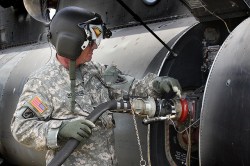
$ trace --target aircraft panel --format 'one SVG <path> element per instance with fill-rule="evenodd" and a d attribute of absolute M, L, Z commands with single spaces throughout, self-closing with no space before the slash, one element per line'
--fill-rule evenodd
<path fill-rule="evenodd" d="M 145 72 L 148 66 L 154 57 L 163 49 L 163 45 L 159 41 L 155 39 L 153 35 L 148 32 L 143 26 L 137 26 L 116 30 L 114 30 L 112 38 L 105 40 L 104 39 L 99 47 L 95 52 L 95 55 L 93 56 L 93 60 L 100 62 L 104 64 L 110 64 L 114 63 L 118 66 L 120 70 L 133 76 L 137 78 L 141 78 Z M 180 19 L 172 21 L 168 21 L 157 23 L 151 24 L 148 26 L 158 34 L 164 42 L 167 43 L 178 34 L 186 29 L 190 26 L 196 23 L 196 20 L 191 17 L 190 18 Z M 165 57 L 167 54 L 168 50 L 165 48 Z M 160 67 L 161 63 L 159 64 L 154 64 Z"/>
<path fill-rule="evenodd" d="M 0 139 L 1 137 L 0 150 L 1 154 L 8 158 L 9 161 L 17 163 L 27 163 L 27 162 L 31 165 L 41 165 L 44 161 L 44 155 L 41 155 L 41 153 L 23 146 L 15 141 L 10 131 L 10 122 L 14 112 L 19 97 L 22 91 L 23 86 L 25 83 L 30 73 L 37 69 L 42 65 L 48 62 L 51 56 L 51 50 L 46 42 L 45 44 L 38 43 L 30 45 L 23 46 L 2 50 L 1 60 L 11 57 L 0 69 L 0 73 L 5 73 L 0 75 L 0 97 L 0 114 L 5 116 L 0 116 Z"/>

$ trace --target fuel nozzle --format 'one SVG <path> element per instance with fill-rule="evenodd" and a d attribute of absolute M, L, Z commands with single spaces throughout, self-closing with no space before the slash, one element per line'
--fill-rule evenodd
<path fill-rule="evenodd" d="M 132 111 L 134 111 L 136 115 L 143 116 L 154 117 L 156 110 L 156 103 L 154 99 L 152 98 L 145 99 L 141 98 L 136 98 L 132 100 L 131 107 Z"/>
<path fill-rule="evenodd" d="M 178 121 L 179 123 L 183 123 L 188 120 L 189 115 L 193 115 L 193 114 L 195 111 L 193 106 L 193 102 L 190 101 L 185 98 L 180 98 L 182 99 L 177 98 L 173 98 L 175 99 L 166 100 L 164 99 L 160 99 L 155 102 L 156 106 L 156 111 L 154 112 L 154 116 L 148 116 L 147 118 L 143 119 L 143 123 L 146 124 L 147 124 L 159 121 L 163 121 L 169 119 L 170 119 L 174 121 Z"/>
<path fill-rule="evenodd" d="M 146 124 L 148 124 L 159 121 L 163 121 L 169 119 L 169 118 L 174 119 L 176 118 L 176 112 L 174 100 L 167 100 L 163 99 L 159 99 L 155 101 L 156 106 L 156 110 L 153 117 L 149 117 L 149 115 L 147 118 L 143 119 L 143 123 Z"/>
<path fill-rule="evenodd" d="M 155 99 L 150 97 L 148 98 L 144 98 L 136 97 L 129 100 L 125 100 L 117 101 L 117 107 L 116 112 L 130 112 L 132 111 L 137 115 L 144 118 L 143 121 L 144 124 L 147 124 L 159 121 L 163 121 L 169 119 L 182 123 L 186 122 L 189 118 L 188 117 L 194 118 L 193 117 L 195 116 L 196 112 L 195 101 L 187 98 L 176 98 L 167 100 L 165 99 L 159 99 L 155 100 Z"/>

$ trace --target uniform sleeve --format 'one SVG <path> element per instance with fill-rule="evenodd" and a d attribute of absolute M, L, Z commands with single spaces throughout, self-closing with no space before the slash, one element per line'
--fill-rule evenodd
<path fill-rule="evenodd" d="M 143 79 L 139 80 L 140 79 L 135 79 L 132 85 L 131 84 L 131 88 L 129 92 L 130 95 L 133 96 L 147 97 L 150 96 L 156 98 L 160 96 L 160 94 L 153 90 L 152 80 L 153 81 L 156 77 L 157 79 L 157 75 L 156 75 L 152 73 L 148 73 Z"/>
<path fill-rule="evenodd" d="M 113 65 L 107 67 L 105 71 L 103 73 L 103 77 L 106 84 L 110 86 L 112 91 L 112 96 L 116 99 L 122 99 L 122 96 L 125 95 L 135 96 L 146 97 L 150 96 L 155 98 L 161 96 L 157 92 L 153 90 L 153 86 L 152 81 L 158 76 L 152 73 L 148 73 L 144 78 L 140 80 L 123 73 Z"/>
<path fill-rule="evenodd" d="M 55 120 L 49 120 L 52 113 L 53 107 L 50 101 L 51 96 L 49 94 L 44 84 L 40 80 L 36 79 L 30 79 L 25 85 L 17 106 L 16 110 L 13 116 L 11 124 L 11 131 L 15 139 L 22 144 L 33 148 L 37 150 L 44 150 L 56 148 L 58 147 L 57 142 L 57 137 L 59 129 L 63 121 Z"/>

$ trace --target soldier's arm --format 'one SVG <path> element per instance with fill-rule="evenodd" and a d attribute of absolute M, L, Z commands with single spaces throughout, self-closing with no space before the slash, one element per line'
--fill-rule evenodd
<path fill-rule="evenodd" d="M 151 73 L 147 74 L 144 78 L 140 80 L 128 75 L 123 73 L 113 65 L 111 65 L 104 71 L 103 75 L 105 82 L 113 88 L 112 91 L 114 93 L 112 93 L 115 98 L 118 98 L 122 96 L 122 95 L 139 96 L 143 97 L 148 96 L 156 97 L 160 95 L 160 94 L 154 91 L 152 85 L 152 81 L 157 77 L 156 75 Z"/>
<path fill-rule="evenodd" d="M 130 90 L 129 92 L 131 96 L 138 96 L 145 97 L 150 96 L 155 98 L 160 96 L 161 94 L 156 92 L 153 88 L 152 81 L 153 83 L 153 80 L 157 78 L 157 75 L 153 74 L 154 73 L 149 73 L 142 79 L 135 79 L 135 80 L 131 86 Z"/>
<path fill-rule="evenodd" d="M 178 96 L 180 96 L 181 90 L 180 84 L 179 84 L 178 80 L 175 79 L 167 76 L 163 77 L 159 77 L 155 74 L 151 73 L 149 73 L 142 79 L 136 79 L 126 74 L 124 74 L 118 69 L 114 66 L 110 66 L 105 70 L 104 74 L 104 78 L 105 82 L 113 88 L 113 94 L 116 98 L 120 98 L 118 97 L 124 95 L 135 96 L 146 97 L 150 96 L 155 98 L 160 97 L 165 93 L 169 93 L 171 91 L 175 92 Z"/>
<path fill-rule="evenodd" d="M 155 98 L 162 97 L 163 94 L 169 94 L 169 92 L 172 96 L 172 97 L 176 96 L 181 97 L 181 87 L 178 80 L 171 77 L 165 76 L 160 76 L 160 77 L 152 73 L 148 73 L 142 80 L 135 80 L 132 85 L 131 88 L 130 94 L 134 96 L 140 96 L 145 97 L 150 96 Z"/>
<path fill-rule="evenodd" d="M 29 147 L 35 148 L 37 150 L 44 150 L 56 148 L 58 147 L 57 140 L 57 135 L 60 127 L 63 121 L 55 120 L 50 120 L 50 116 L 52 111 L 52 105 L 51 107 L 47 91 L 40 81 L 35 79 L 33 79 L 28 81 L 24 87 L 23 92 L 20 98 L 15 112 L 11 124 L 11 130 L 14 137 L 17 141 Z"/>

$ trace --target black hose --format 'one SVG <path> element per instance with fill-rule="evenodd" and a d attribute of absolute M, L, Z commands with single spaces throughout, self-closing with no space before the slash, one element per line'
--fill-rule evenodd
<path fill-rule="evenodd" d="M 71 138 L 71 139 L 67 141 L 67 142 L 61 150 L 57 152 L 55 156 L 52 160 L 48 165 L 49 166 L 59 166 L 63 164 L 65 160 L 66 160 L 79 144 L 81 142 L 75 139 Z M 89 115 L 86 119 L 91 121 L 94 123 L 105 111 L 109 110 L 113 110 L 117 108 L 117 101 L 113 100 L 106 102 L 101 104 L 94 109 Z"/>

